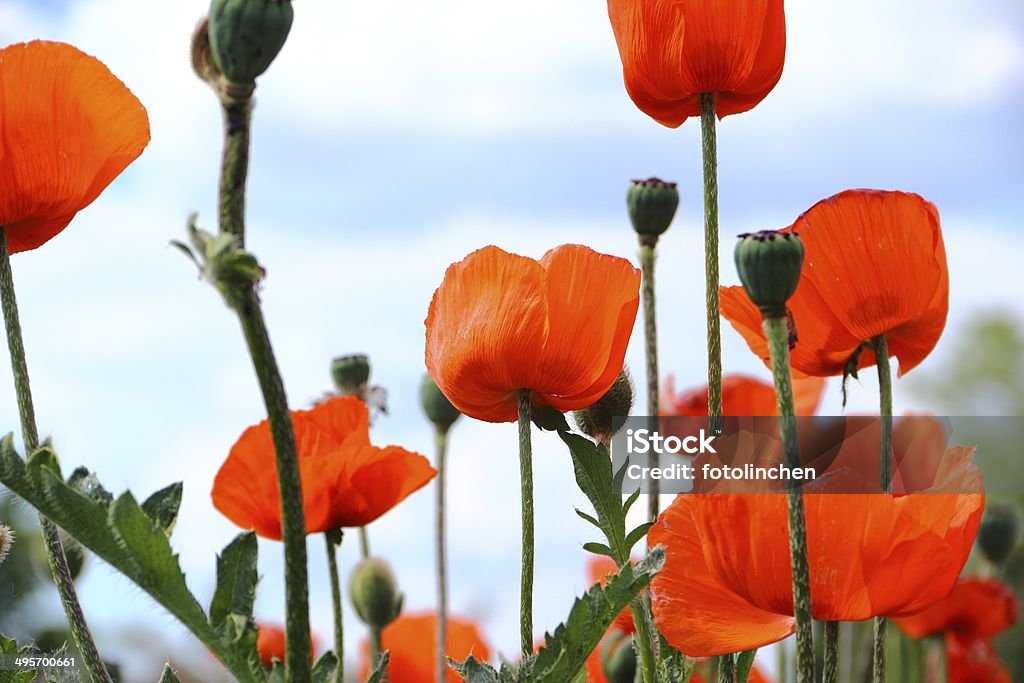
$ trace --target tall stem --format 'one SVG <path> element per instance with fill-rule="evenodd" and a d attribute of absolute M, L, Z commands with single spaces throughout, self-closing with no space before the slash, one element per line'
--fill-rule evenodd
<path fill-rule="evenodd" d="M 718 683 L 734 683 L 735 679 L 735 656 L 731 653 L 718 657 Z"/>
<path fill-rule="evenodd" d="M 722 395 L 721 382 L 722 375 L 719 297 L 719 231 L 718 184 L 715 93 L 700 94 L 704 193 L 705 262 L 708 372 L 708 401 L 710 421 L 709 427 L 712 434 L 720 431 L 722 411 Z"/>
<path fill-rule="evenodd" d="M 797 486 L 789 490 L 787 494 L 791 563 L 797 636 L 796 653 L 797 683 L 812 683 L 814 679 L 814 653 L 811 617 L 811 600 L 804 505 L 801 488 Z M 768 342 L 776 393 L 786 468 L 793 469 L 801 467 L 796 425 L 789 356 L 788 332 L 785 319 L 780 317 L 765 317 L 764 322 L 764 332 Z"/>
<path fill-rule="evenodd" d="M 833 621 L 826 621 L 824 625 L 824 652 L 823 675 L 823 683 L 838 683 L 839 677 L 839 622 Z"/>
<path fill-rule="evenodd" d="M 6 228 L 0 226 L 0 295 L 5 322 L 26 458 L 39 447 L 39 442 L 25 352 L 9 254 Z M 74 642 L 93 681 L 97 683 L 110 683 L 111 679 L 99 654 L 79 602 L 70 570 L 57 527 L 40 514 L 41 529 L 49 565 L 64 609 Z"/>
<path fill-rule="evenodd" d="M 886 339 L 883 333 L 871 340 L 873 350 L 876 357 L 880 396 L 880 486 L 887 494 L 892 492 L 892 469 L 893 453 L 892 449 L 893 401 L 892 376 Z M 887 621 L 881 617 L 876 617 L 874 621 L 873 676 L 874 683 L 884 683 L 886 679 L 886 649 Z"/>
<path fill-rule="evenodd" d="M 651 622 L 649 607 L 642 595 L 636 597 L 630 605 L 631 613 L 636 631 L 636 637 L 635 641 L 639 656 L 642 683 L 655 683 L 657 674 L 656 670 L 657 666 L 653 643 L 656 632 Z M 626 561 L 630 561 L 627 556 Z"/>
<path fill-rule="evenodd" d="M 647 391 L 647 413 L 652 423 L 649 428 L 655 432 L 658 428 L 659 402 L 659 378 L 656 317 L 655 280 L 654 276 L 656 237 L 641 237 L 640 253 L 645 341 Z M 659 479 L 653 479 L 649 482 L 650 488 L 648 503 L 648 519 L 652 522 L 656 521 L 659 513 Z M 658 454 L 652 451 L 649 455 L 649 467 L 658 468 Z"/>
<path fill-rule="evenodd" d="M 337 663 L 333 679 L 335 683 L 344 683 L 344 636 L 341 586 L 336 554 L 337 549 L 340 545 L 342 537 L 341 531 L 324 533 L 331 588 L 334 629 L 334 646 Z"/>
<path fill-rule="evenodd" d="M 447 667 L 446 656 L 447 630 L 447 568 L 446 545 L 446 523 L 445 519 L 446 505 L 446 473 L 447 427 L 437 427 L 435 436 L 436 446 L 437 485 L 436 492 L 436 556 L 438 607 L 437 640 L 437 680 L 443 682 L 446 678 Z"/>
<path fill-rule="evenodd" d="M 286 676 L 291 683 L 307 683 L 311 680 L 308 599 L 307 558 L 303 501 L 295 438 L 283 382 L 273 351 L 258 297 L 254 291 L 248 291 L 235 306 L 265 403 L 275 449 L 277 477 L 281 500 L 283 542 L 285 559 L 286 609 Z M 236 98 L 221 92 L 224 121 L 224 146 L 220 178 L 219 217 L 220 232 L 233 235 L 243 244 L 245 236 L 245 185 L 248 171 L 249 143 L 252 103 L 251 92 Z"/>
<path fill-rule="evenodd" d="M 370 555 L 370 548 L 367 527 L 359 527 L 359 540 L 361 557 L 366 560 Z"/>
<path fill-rule="evenodd" d="M 521 492 L 522 550 L 520 609 L 521 647 L 524 658 L 533 652 L 533 607 L 534 555 L 534 511 L 531 432 L 531 396 L 529 390 L 521 390 L 518 395 L 518 416 Z"/>
<path fill-rule="evenodd" d="M 382 650 L 382 629 L 372 626 L 368 627 L 369 635 L 370 671 L 376 670 L 380 661 Z"/>

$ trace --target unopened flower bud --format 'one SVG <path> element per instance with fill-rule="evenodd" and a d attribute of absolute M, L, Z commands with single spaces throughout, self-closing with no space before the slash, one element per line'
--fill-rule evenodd
<path fill-rule="evenodd" d="M 350 354 L 333 359 L 331 365 L 331 375 L 337 391 L 342 395 L 363 397 L 368 384 L 371 370 L 368 356 L 364 354 Z"/>
<path fill-rule="evenodd" d="M 428 375 L 424 375 L 420 387 L 420 399 L 425 414 L 438 431 L 444 433 L 448 430 L 461 414 L 459 410 L 455 408 L 437 386 L 433 378 Z"/>
<path fill-rule="evenodd" d="M 0 524 L 0 564 L 3 563 L 10 551 L 14 541 L 14 532 L 10 527 Z"/>
<path fill-rule="evenodd" d="M 603 672 L 609 683 L 634 683 L 637 669 L 637 661 L 631 637 L 619 631 L 613 631 L 601 646 L 600 659 Z"/>
<path fill-rule="evenodd" d="M 984 516 L 978 533 L 977 540 L 979 546 L 988 560 L 997 566 L 1003 564 L 1009 557 L 1015 548 L 1019 540 L 1020 528 L 1020 517 L 1018 509 L 1011 504 L 1003 504 L 996 503 L 990 504 Z"/>
<path fill-rule="evenodd" d="M 592 406 L 574 412 L 574 418 L 579 430 L 602 443 L 607 443 L 622 425 L 614 425 L 616 417 L 624 418 L 629 416 L 633 402 L 634 392 L 631 378 L 628 371 L 624 368 L 608 391 Z"/>
<path fill-rule="evenodd" d="M 364 559 L 354 568 L 349 581 L 349 597 L 360 620 L 369 627 L 375 629 L 382 629 L 396 619 L 401 611 L 404 596 L 398 591 L 397 582 L 389 565 L 382 559 L 370 557 Z"/>
<path fill-rule="evenodd" d="M 256 78 L 265 72 L 284 45 L 293 21 L 293 9 L 290 0 L 212 0 L 209 13 L 209 37 L 214 61 L 225 79 L 231 84 L 243 86 L 253 86 Z"/>
<path fill-rule="evenodd" d="M 769 318 L 786 317 L 786 304 L 798 287 L 804 256 L 804 247 L 796 232 L 762 231 L 741 235 L 735 251 L 735 260 L 741 281 L 752 302 L 759 307 L 764 317 Z"/>
<path fill-rule="evenodd" d="M 642 243 L 655 244 L 659 236 L 667 230 L 673 220 L 679 201 L 679 194 L 675 183 L 663 181 L 657 178 L 650 178 L 646 180 L 633 180 L 628 188 L 626 198 L 629 217 L 635 231 L 640 237 Z"/>

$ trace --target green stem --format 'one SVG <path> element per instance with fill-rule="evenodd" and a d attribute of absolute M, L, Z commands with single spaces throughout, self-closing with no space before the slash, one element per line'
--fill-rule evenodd
<path fill-rule="evenodd" d="M 334 673 L 334 683 L 344 683 L 344 636 L 341 587 L 336 552 L 342 540 L 342 535 L 340 531 L 324 534 L 331 587 L 334 628 L 334 639 L 335 655 L 337 659 L 337 666 Z"/>
<path fill-rule="evenodd" d="M 656 314 L 655 281 L 654 277 L 656 237 L 641 237 L 640 256 L 642 279 L 642 291 L 645 339 L 647 394 L 647 413 L 651 422 L 650 429 L 655 432 L 658 427 L 659 403 L 659 380 Z M 659 480 L 653 479 L 649 482 L 650 490 L 648 498 L 648 519 L 652 522 L 656 521 L 659 513 Z M 649 455 L 649 467 L 658 468 L 658 454 L 652 451 Z"/>
<path fill-rule="evenodd" d="M 379 663 L 382 651 L 382 629 L 371 626 L 368 627 L 369 635 L 369 645 L 370 667 L 370 671 L 376 670 Z"/>
<path fill-rule="evenodd" d="M 524 657 L 533 653 L 533 607 L 534 557 L 534 510 L 531 432 L 531 396 L 529 390 L 521 390 L 518 395 L 518 418 L 521 490 L 522 540 L 522 557 L 520 607 L 521 649 Z"/>
<path fill-rule="evenodd" d="M 7 335 L 26 458 L 39 447 L 39 442 L 24 345 L 9 253 L 6 228 L 0 226 L 0 294 Z M 111 679 L 95 644 L 79 602 L 70 570 L 57 527 L 40 514 L 40 524 L 48 561 L 67 619 L 73 639 L 92 680 L 98 683 L 110 683 Z"/>
<path fill-rule="evenodd" d="M 880 486 L 887 494 L 892 492 L 892 475 L 893 453 L 892 447 L 893 409 L 893 400 L 892 377 L 886 339 L 883 333 L 870 341 L 876 357 L 880 396 L 880 426 L 881 430 L 880 447 Z M 886 641 L 887 625 L 884 618 L 876 617 L 874 624 L 873 670 L 875 683 L 886 683 Z"/>
<path fill-rule="evenodd" d="M 735 658 L 733 654 L 727 654 L 719 657 L 718 668 L 718 683 L 734 683 L 735 677 Z"/>
<path fill-rule="evenodd" d="M 778 683 L 785 683 L 787 680 L 788 660 L 786 647 L 784 642 L 780 642 L 776 644 L 777 652 L 777 666 L 778 670 L 777 677 Z"/>
<path fill-rule="evenodd" d="M 295 438 L 283 382 L 272 348 L 259 300 L 254 290 L 249 290 L 235 305 L 266 407 L 275 449 L 277 476 L 281 500 L 282 530 L 285 560 L 286 608 L 286 677 L 292 683 L 307 683 L 311 680 L 308 601 L 307 559 L 304 510 Z M 234 235 L 243 246 L 245 237 L 245 187 L 248 169 L 252 101 L 249 95 L 237 98 L 221 93 L 224 122 L 224 146 L 220 178 L 219 223 L 221 233 Z"/>
<path fill-rule="evenodd" d="M 722 411 L 722 379 L 721 344 L 719 303 L 719 216 L 715 93 L 704 93 L 700 95 L 704 192 L 705 259 L 708 370 L 708 389 L 709 425 L 712 434 L 720 431 Z"/>
<path fill-rule="evenodd" d="M 787 494 L 791 563 L 797 636 L 796 655 L 797 683 L 812 683 L 814 679 L 814 653 L 811 617 L 811 600 L 804 506 L 801 487 L 797 486 L 790 489 Z M 788 332 L 785 317 L 766 317 L 764 321 L 764 331 L 768 343 L 776 392 L 786 468 L 795 469 L 801 467 L 801 463 L 797 435 L 789 356 Z"/>
<path fill-rule="evenodd" d="M 900 672 L 899 677 L 900 683 L 913 683 L 924 678 L 915 678 L 915 663 L 910 639 L 901 633 L 899 635 Z"/>
<path fill-rule="evenodd" d="M 639 655 L 641 674 L 643 683 L 656 683 L 656 658 L 653 646 L 654 629 L 651 620 L 649 608 L 642 596 L 637 596 L 631 603 L 630 608 L 636 630 L 636 636 L 635 641 Z M 626 562 L 630 561 L 627 556 Z"/>
<path fill-rule="evenodd" d="M 365 559 L 370 556 L 370 548 L 367 528 L 364 526 L 359 528 L 359 533 L 360 553 L 362 558 Z"/>
<path fill-rule="evenodd" d="M 447 664 L 446 657 L 447 629 L 447 573 L 445 513 L 446 507 L 445 502 L 447 435 L 447 428 L 438 427 L 435 434 L 437 475 L 436 504 L 436 559 L 438 602 L 437 647 L 437 681 L 446 681 Z"/>
<path fill-rule="evenodd" d="M 839 677 L 839 622 L 833 621 L 826 621 L 824 624 L 824 652 L 823 675 L 823 683 L 838 683 Z"/>

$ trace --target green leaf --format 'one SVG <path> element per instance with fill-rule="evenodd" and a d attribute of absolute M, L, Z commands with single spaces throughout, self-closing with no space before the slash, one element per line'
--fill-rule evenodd
<path fill-rule="evenodd" d="M 332 683 L 334 675 L 338 664 L 337 659 L 333 652 L 328 651 L 319 658 L 312 669 L 312 679 L 313 683 Z"/>
<path fill-rule="evenodd" d="M 613 484 L 612 463 L 607 449 L 580 435 L 569 433 L 559 433 L 560 438 L 568 445 L 573 462 L 575 477 L 578 485 L 594 507 L 599 525 L 604 532 L 608 541 L 608 547 L 612 549 L 617 560 L 628 558 L 628 551 L 624 549 L 625 537 L 625 518 L 621 495 Z"/>
<path fill-rule="evenodd" d="M 598 644 L 615 618 L 649 583 L 653 577 L 664 565 L 665 553 L 659 545 L 634 567 L 628 564 L 621 568 L 619 574 L 609 577 L 605 586 L 595 585 L 582 597 L 576 600 L 566 621 L 555 629 L 554 633 L 547 635 L 545 644 L 538 653 L 529 681 L 559 683 L 573 680 L 584 666 L 587 658 Z"/>
<path fill-rule="evenodd" d="M 596 518 L 582 511 L 575 507 L 576 514 L 581 518 L 590 523 L 599 529 L 602 527 Z"/>
<path fill-rule="evenodd" d="M 459 662 L 449 659 L 449 665 L 461 674 L 465 683 L 500 683 L 499 672 L 492 666 L 486 662 L 482 662 L 471 656 L 463 662 Z"/>
<path fill-rule="evenodd" d="M 628 497 L 623 506 L 624 514 L 628 514 L 629 511 L 638 499 L 640 495 L 640 490 L 638 489 Z"/>
<path fill-rule="evenodd" d="M 378 661 L 377 665 L 370 674 L 367 683 L 382 683 L 387 680 L 386 674 L 388 662 L 390 657 L 389 651 L 382 652 Z"/>
<path fill-rule="evenodd" d="M 740 653 L 737 659 L 736 668 L 736 683 L 747 683 L 751 671 L 757 654 L 757 648 Z"/>
<path fill-rule="evenodd" d="M 625 544 L 627 552 L 632 550 L 633 546 L 642 539 L 653 525 L 653 522 L 645 522 L 634 529 L 628 534 L 625 540 Z"/>
<path fill-rule="evenodd" d="M 607 556 L 613 559 L 616 559 L 611 549 L 607 546 L 597 542 L 589 542 L 583 544 L 583 549 L 588 552 L 594 554 Z"/>
<path fill-rule="evenodd" d="M 180 507 L 183 487 L 181 482 L 177 482 L 155 492 L 142 504 L 142 508 L 154 523 L 165 530 L 169 536 L 172 532 Z"/>
<path fill-rule="evenodd" d="M 267 678 L 268 683 L 287 683 L 285 675 L 285 669 L 283 664 L 280 660 L 275 658 L 273 662 L 271 670 Z"/>
<path fill-rule="evenodd" d="M 696 666 L 696 660 L 689 662 L 683 654 L 663 642 L 660 650 L 656 674 L 657 683 L 687 683 L 691 678 Z"/>
<path fill-rule="evenodd" d="M 170 664 L 165 662 L 165 666 L 158 683 L 180 683 L 179 679 L 171 668 Z"/>
<path fill-rule="evenodd" d="M 217 560 L 217 584 L 209 609 L 210 624 L 215 628 L 219 628 L 224 622 L 229 614 L 236 614 L 248 618 L 252 617 L 256 586 L 258 578 L 257 569 L 257 541 L 254 532 L 245 532 L 240 534 L 223 549 Z"/>

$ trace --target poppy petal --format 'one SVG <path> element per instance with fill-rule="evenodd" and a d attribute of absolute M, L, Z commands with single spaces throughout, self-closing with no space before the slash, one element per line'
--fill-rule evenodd
<path fill-rule="evenodd" d="M 436 670 L 437 616 L 432 613 L 403 614 L 382 631 L 381 648 L 390 653 L 387 670 L 389 680 L 405 683 L 436 682 Z M 472 622 L 449 615 L 446 633 L 446 654 L 455 661 L 463 661 L 471 655 L 482 662 L 490 659 L 490 649 L 484 640 L 479 628 Z M 360 650 L 361 668 L 361 678 L 365 679 L 369 674 L 369 658 L 368 643 L 364 641 Z M 462 679 L 454 669 L 448 667 L 445 678 L 446 683 L 460 683 Z"/>
<path fill-rule="evenodd" d="M 930 607 L 916 614 L 894 620 L 901 631 L 914 639 L 949 632 L 953 632 L 964 638 L 992 638 L 1015 624 L 1018 616 L 1018 603 L 1013 589 L 998 579 L 982 577 L 961 578 L 947 596 Z"/>

